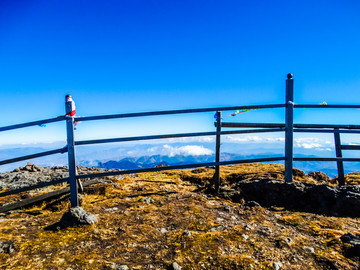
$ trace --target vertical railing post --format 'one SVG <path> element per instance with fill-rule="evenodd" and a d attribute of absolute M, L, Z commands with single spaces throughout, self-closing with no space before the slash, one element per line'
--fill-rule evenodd
<path fill-rule="evenodd" d="M 217 111 L 215 115 L 216 123 L 216 142 L 215 161 L 216 163 L 220 162 L 220 154 L 221 134 L 221 111 Z M 217 194 L 219 192 L 220 184 L 220 166 L 216 164 L 215 169 L 214 179 L 215 185 L 215 190 Z"/>
<path fill-rule="evenodd" d="M 286 87 L 286 92 L 285 125 L 285 181 L 288 183 L 292 182 L 293 176 L 293 111 L 294 107 L 293 96 L 293 74 L 287 74 Z"/>
<path fill-rule="evenodd" d="M 334 128 L 334 137 L 335 143 L 336 157 L 338 158 L 342 158 L 341 142 L 340 137 L 339 128 Z M 345 185 L 345 177 L 344 172 L 343 161 L 337 161 L 338 179 L 339 185 Z"/>
<path fill-rule="evenodd" d="M 76 166 L 75 153 L 74 130 L 74 120 L 73 116 L 75 115 L 75 106 L 71 96 L 67 94 L 65 103 L 65 107 L 67 119 L 66 120 L 67 136 L 68 158 L 69 175 L 70 183 L 70 197 L 71 207 L 76 207 L 79 205 L 78 196 L 78 189 L 76 177 Z"/>

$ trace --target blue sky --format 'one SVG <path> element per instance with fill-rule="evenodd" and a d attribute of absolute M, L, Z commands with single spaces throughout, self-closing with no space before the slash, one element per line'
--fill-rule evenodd
<path fill-rule="evenodd" d="M 277 103 L 284 103 L 286 73 L 294 73 L 295 87 L 295 103 L 360 104 L 360 35 L 359 1 L 146 1 L 136 0 L 112 1 L 48 0 L 44 1 L 0 0 L 0 91 L 2 98 L 0 126 L 54 117 L 64 114 L 64 96 L 69 93 L 73 96 L 77 106 L 78 115 L 83 116 L 158 110 Z M 144 119 L 82 123 L 78 126 L 76 137 L 80 139 L 213 130 L 212 112 L 207 114 L 170 117 L 156 117 Z M 1 144 L 65 140 L 65 125 L 61 123 L 15 131 L 0 133 Z M 298 110 L 295 115 L 296 122 L 329 123 L 359 123 L 360 110 L 334 111 Z M 280 121 L 284 119 L 282 110 L 261 112 L 257 111 L 241 114 L 230 120 L 247 121 Z"/>

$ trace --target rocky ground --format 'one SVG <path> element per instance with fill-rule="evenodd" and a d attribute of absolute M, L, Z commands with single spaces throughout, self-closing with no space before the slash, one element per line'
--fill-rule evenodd
<path fill-rule="evenodd" d="M 68 177 L 68 167 L 66 166 L 44 167 L 38 166 L 29 162 L 28 162 L 26 166 L 17 168 L 11 172 L 0 173 L 0 190 L 5 188 L 16 189 L 37 184 L 43 182 L 49 182 L 53 180 L 64 178 Z M 117 169 L 106 169 L 87 167 L 81 166 L 77 166 L 77 172 L 80 174 L 84 174 L 99 173 L 107 171 L 120 171 Z M 121 179 L 121 176 L 117 177 Z"/>
<path fill-rule="evenodd" d="M 349 213 L 357 212 L 358 178 L 356 174 L 347 175 L 347 182 L 353 185 L 346 188 L 336 187 L 336 181 L 318 173 L 306 176 L 303 172 L 295 170 L 295 184 L 280 183 L 284 176 L 282 164 L 248 164 L 221 167 L 222 188 L 220 194 L 214 196 L 206 186 L 215 171 L 211 168 L 201 168 L 193 170 L 180 170 L 158 173 L 150 173 L 110 178 L 111 183 L 102 183 L 87 187 L 81 197 L 81 207 L 96 217 L 97 223 L 78 227 L 60 227 L 59 222 L 69 208 L 68 196 L 41 203 L 30 208 L 4 213 L 0 216 L 0 269 L 181 269 L 248 269 L 359 269 L 360 241 L 360 220 L 356 217 L 349 217 Z M 43 168 L 30 164 L 11 173 L 0 175 L 1 184 L 4 189 L 17 187 L 16 178 L 25 185 L 30 178 L 32 184 L 43 180 L 66 176 L 66 167 Z M 45 190 L 38 190 L 33 192 L 1 198 L 0 203 L 40 194 Z M 345 203 L 348 197 L 352 211 L 345 212 L 335 203 L 334 198 Z M 78 173 L 95 172 L 99 169 L 78 167 Z M 332 207 L 337 210 L 332 213 L 317 214 Z M 303 208 L 297 209 L 294 205 L 297 200 Z"/>

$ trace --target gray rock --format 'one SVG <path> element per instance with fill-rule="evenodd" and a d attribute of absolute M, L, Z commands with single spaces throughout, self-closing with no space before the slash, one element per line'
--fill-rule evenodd
<path fill-rule="evenodd" d="M 191 232 L 190 231 L 186 231 L 181 235 L 184 236 L 191 236 Z"/>
<path fill-rule="evenodd" d="M 15 247 L 13 243 L 9 241 L 3 241 L 5 242 L 0 242 L 0 253 L 5 253 L 10 254 L 14 252 L 15 251 Z"/>
<path fill-rule="evenodd" d="M 163 234 L 168 232 L 169 231 L 165 228 L 159 228 L 158 230 L 160 233 L 164 233 Z"/>
<path fill-rule="evenodd" d="M 223 231 L 225 230 L 225 227 L 223 225 L 219 225 L 221 226 L 214 227 L 209 230 L 210 232 Z"/>
<path fill-rule="evenodd" d="M 61 219 L 60 222 L 61 227 L 73 227 L 85 225 L 89 224 L 88 225 L 96 223 L 98 220 L 96 216 L 88 213 L 82 208 L 80 207 L 72 207 L 74 208 L 70 208 L 70 210 L 65 213 Z"/>
<path fill-rule="evenodd" d="M 283 266 L 281 262 L 275 262 L 274 261 L 273 266 L 275 270 L 280 270 Z"/>
<path fill-rule="evenodd" d="M 290 238 L 285 238 L 281 240 L 285 241 L 284 242 L 289 244 L 292 243 L 292 239 Z"/>
<path fill-rule="evenodd" d="M 181 270 L 182 268 L 178 263 L 174 262 L 174 264 L 173 262 L 169 268 L 169 270 Z"/>
<path fill-rule="evenodd" d="M 245 234 L 242 234 L 242 236 L 244 240 L 248 240 L 249 238 L 249 236 Z"/>
<path fill-rule="evenodd" d="M 315 249 L 313 247 L 303 246 L 302 249 L 306 252 L 314 254 L 315 253 Z"/>
<path fill-rule="evenodd" d="M 118 207 L 111 207 L 113 208 L 109 208 L 105 209 L 105 212 L 113 212 L 118 210 Z"/>
<path fill-rule="evenodd" d="M 145 197 L 143 198 L 142 198 L 138 201 L 143 202 L 145 202 L 149 204 L 154 203 L 154 200 L 150 197 Z"/>
<path fill-rule="evenodd" d="M 129 267 L 126 265 L 121 265 L 114 263 L 110 263 L 109 268 L 113 270 L 129 270 Z"/>

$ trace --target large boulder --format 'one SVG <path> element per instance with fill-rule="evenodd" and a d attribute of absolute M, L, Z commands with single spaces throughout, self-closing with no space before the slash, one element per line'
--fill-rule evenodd
<path fill-rule="evenodd" d="M 321 214 L 337 216 L 356 217 L 360 217 L 360 186 L 339 186 L 317 185 L 306 183 L 297 182 L 289 183 L 284 183 L 283 181 L 262 179 L 263 180 L 247 180 L 238 182 L 237 186 L 241 191 L 244 198 L 248 201 L 255 201 L 259 203 L 263 206 L 280 206 L 290 210 L 299 211 L 303 211 Z"/>

